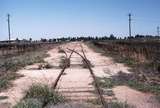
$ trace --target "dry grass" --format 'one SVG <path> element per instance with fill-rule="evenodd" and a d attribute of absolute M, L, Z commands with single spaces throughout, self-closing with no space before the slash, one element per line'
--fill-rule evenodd
<path fill-rule="evenodd" d="M 38 68 L 39 70 L 44 69 L 49 69 L 53 68 L 53 66 L 47 62 L 43 63 L 42 63 L 38 65 Z"/>
<path fill-rule="evenodd" d="M 116 100 L 117 101 L 112 101 L 107 103 L 108 108 L 135 108 L 135 107 L 130 105 L 125 102 L 123 103 L 124 102 L 119 102 Z M 99 99 L 91 99 L 93 100 L 88 100 L 88 102 L 96 106 L 101 106 L 101 103 Z"/>
<path fill-rule="evenodd" d="M 61 57 L 61 60 L 59 66 L 61 68 L 68 67 L 66 68 L 70 67 L 70 59 L 65 57 Z"/>
<path fill-rule="evenodd" d="M 146 92 L 151 92 L 156 94 L 156 95 L 160 93 L 160 85 L 159 87 L 160 82 L 159 77 L 160 79 L 159 73 L 158 71 L 153 69 L 155 65 L 155 63 L 152 63 L 152 59 L 151 61 L 149 58 L 145 64 L 144 62 L 142 63 L 138 62 L 137 59 L 132 58 L 130 55 L 135 54 L 131 51 L 133 50 L 136 51 L 138 51 L 136 56 L 137 58 L 140 52 L 142 54 L 146 52 L 142 50 L 139 51 L 143 51 L 142 53 L 137 50 L 142 49 L 140 48 L 144 49 L 147 48 L 142 46 L 147 44 L 144 43 L 140 44 L 142 43 L 136 44 L 139 45 L 137 49 L 134 46 L 133 48 L 131 47 L 136 45 L 129 45 L 127 44 L 129 46 L 124 45 L 122 49 L 121 45 L 115 43 L 107 42 L 103 42 L 99 44 L 87 43 L 87 45 L 97 52 L 102 53 L 103 55 L 112 57 L 117 62 L 123 63 L 128 65 L 132 69 L 129 71 L 133 71 L 132 74 L 122 74 L 122 72 L 120 72 L 117 76 L 113 76 L 113 78 L 103 78 L 103 80 L 100 84 L 108 88 L 108 87 L 112 87 L 116 85 L 127 85 L 138 90 Z M 152 47 L 156 47 L 156 45 L 152 44 L 148 45 L 148 46 L 150 50 L 155 50 L 151 48 Z M 122 52 L 120 52 L 124 47 L 128 48 L 132 49 L 130 50 L 122 50 Z M 147 53 L 149 54 L 148 56 L 151 56 L 152 54 Z M 159 56 L 155 54 L 153 57 L 157 56 Z M 114 48 L 114 44 L 117 46 L 115 47 Z M 145 53 L 145 58 L 147 55 Z M 150 60 L 150 62 L 148 62 L 148 60 Z M 124 52 L 127 51 L 126 53 Z M 156 50 L 158 49 L 154 49 Z M 128 54 L 128 57 L 127 55 Z M 104 84 L 101 84 L 102 83 Z"/>
<path fill-rule="evenodd" d="M 22 55 L 13 56 L 5 58 L 0 58 L 0 62 L 1 60 L 0 65 L 0 91 L 9 87 L 10 85 L 11 87 L 11 80 L 13 80 L 19 77 L 21 77 L 21 75 L 19 75 L 15 72 L 18 70 L 26 66 L 26 65 L 30 65 L 34 63 L 44 62 L 43 58 L 49 55 L 46 55 L 45 51 L 33 51 L 31 52 L 25 53 Z"/>
<path fill-rule="evenodd" d="M 69 102 L 71 103 L 64 103 L 56 105 L 50 105 L 45 108 L 98 108 L 100 107 L 96 107 L 95 105 L 92 105 L 87 103 L 77 102 L 71 102 L 73 103 Z"/>
<path fill-rule="evenodd" d="M 16 108 L 43 108 L 48 105 L 51 104 L 55 105 L 59 103 L 63 103 L 65 101 L 64 97 L 57 92 L 52 89 L 52 88 L 47 85 L 38 84 L 34 84 L 29 88 L 30 89 L 26 91 L 26 95 L 24 97 L 18 104 L 13 107 Z"/>

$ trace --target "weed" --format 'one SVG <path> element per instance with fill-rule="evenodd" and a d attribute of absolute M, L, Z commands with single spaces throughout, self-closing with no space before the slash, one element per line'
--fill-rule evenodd
<path fill-rule="evenodd" d="M 91 99 L 87 100 L 87 102 L 92 104 L 95 105 L 101 105 L 101 101 L 98 99 Z"/>
<path fill-rule="evenodd" d="M 146 84 L 136 81 L 132 80 L 128 81 L 127 80 L 126 84 L 133 88 L 134 88 L 140 91 L 147 92 L 151 92 L 157 94 L 159 94 L 160 92 L 160 85 L 156 85 Z"/>
<path fill-rule="evenodd" d="M 100 87 L 105 88 L 113 88 L 115 86 L 122 85 L 126 85 L 131 87 L 132 88 L 136 89 L 140 91 L 147 92 L 151 92 L 155 94 L 159 94 L 160 92 L 160 85 L 155 85 L 147 84 L 147 83 L 145 84 L 141 82 L 134 80 L 131 79 L 127 80 L 129 78 L 125 78 L 120 76 L 114 76 L 111 78 L 105 78 L 107 77 L 101 78 L 97 78 L 98 84 L 99 82 Z"/>
<path fill-rule="evenodd" d="M 45 107 L 46 108 L 98 108 L 100 107 L 95 107 L 95 105 L 93 105 L 83 102 L 70 102 L 68 103 L 64 103 L 56 105 L 52 105 L 52 104 Z"/>
<path fill-rule="evenodd" d="M 34 63 L 44 62 L 43 58 L 47 56 L 44 52 L 29 52 L 31 53 L 26 53 L 26 54 L 13 57 L 7 58 L 3 58 L 1 61 L 0 65 L 0 69 L 5 72 L 7 71 L 11 71 L 14 72 L 23 67 L 27 65 L 30 65 Z"/>
<path fill-rule="evenodd" d="M 25 95 L 24 99 L 32 98 L 36 99 L 44 104 L 42 105 L 44 106 L 50 103 L 55 104 L 57 104 L 61 102 L 64 102 L 65 98 L 64 100 L 64 97 L 59 94 L 57 94 L 59 93 L 55 91 L 46 85 L 36 84 L 34 86 L 33 84 L 27 92 L 26 90 L 26 97 Z"/>
<path fill-rule="evenodd" d="M 103 78 L 98 77 L 96 78 L 98 83 L 100 87 L 105 88 L 111 88 L 116 85 L 118 85 L 116 81 L 112 80 L 112 78 L 107 78 L 105 77 Z"/>
<path fill-rule="evenodd" d="M 12 108 L 42 108 L 42 103 L 36 99 L 26 99 L 22 101 Z"/>
<path fill-rule="evenodd" d="M 58 53 L 65 53 L 65 51 L 63 49 L 59 48 Z"/>
<path fill-rule="evenodd" d="M 0 63 L 0 91 L 9 87 L 9 85 L 11 85 L 10 81 L 15 79 L 19 77 L 21 77 L 21 75 L 19 75 L 15 72 L 18 70 L 27 65 L 31 65 L 31 64 L 40 62 L 44 62 L 43 58 L 49 55 L 45 54 L 45 51 L 40 51 L 42 52 L 37 51 L 33 52 L 35 51 L 32 52 L 24 53 L 23 55 L 13 56 L 6 58 L 0 58 L 1 62 Z"/>
<path fill-rule="evenodd" d="M 21 77 L 23 76 L 13 72 L 7 72 L 7 73 L 2 75 L 1 77 L 0 75 L 0 91 L 5 89 L 9 87 L 11 85 L 10 82 L 10 81 L 20 77 Z"/>
<path fill-rule="evenodd" d="M 113 42 L 96 42 L 88 43 L 88 45 L 96 51 L 100 53 L 102 53 L 106 56 L 110 56 L 111 57 L 116 61 L 122 63 L 124 63 L 131 67 L 131 71 L 133 71 L 133 73 L 129 74 L 124 74 L 126 73 L 116 75 L 110 78 L 103 78 L 99 79 L 99 82 L 102 87 L 107 88 L 112 88 L 113 86 L 120 85 L 127 85 L 135 89 L 146 92 L 151 92 L 155 94 L 159 94 L 160 93 L 160 89 L 159 80 L 159 72 L 155 72 L 160 70 L 159 67 L 159 66 L 156 61 L 159 57 L 158 49 L 155 49 L 157 45 L 160 45 L 155 42 L 154 44 L 149 42 L 133 42 L 129 43 L 124 41 L 120 42 L 115 41 Z M 143 80 L 143 75 L 141 79 L 140 72 L 141 69 L 142 71 L 142 73 L 149 77 L 149 81 Z M 141 63 L 141 58 L 142 60 L 144 56 L 145 60 L 142 62 Z M 156 65 L 156 69 L 152 69 L 155 67 Z M 155 79 L 151 79 L 151 77 L 153 78 Z M 157 58 L 156 59 L 156 60 L 153 59 Z M 154 51 L 155 50 L 156 50 L 158 51 Z"/>
<path fill-rule="evenodd" d="M 51 64 L 47 63 L 44 65 L 44 68 L 49 69 L 53 67 Z"/>
<path fill-rule="evenodd" d="M 62 57 L 60 63 L 59 67 L 63 68 L 66 67 L 70 67 L 70 59 L 65 57 L 63 59 Z"/>
<path fill-rule="evenodd" d="M 120 102 L 110 102 L 109 104 L 108 102 L 108 107 L 111 108 L 133 108 L 135 107 L 128 105 L 125 101 L 124 103 Z"/>
<path fill-rule="evenodd" d="M 39 70 L 44 69 L 49 69 L 54 67 L 48 63 L 41 63 L 43 64 L 39 64 L 38 69 L 41 69 Z"/>
<path fill-rule="evenodd" d="M 133 59 L 128 57 L 129 58 L 125 57 L 127 58 L 122 58 L 118 61 L 121 63 L 124 63 L 128 65 L 129 66 L 134 66 L 136 63 L 137 62 Z"/>
<path fill-rule="evenodd" d="M 130 105 L 125 102 L 124 103 L 116 101 L 112 102 L 114 101 L 112 101 L 106 104 L 108 107 L 109 108 L 133 108 L 135 107 Z M 94 105 L 101 105 L 101 103 L 99 99 L 94 99 L 86 101 Z"/>

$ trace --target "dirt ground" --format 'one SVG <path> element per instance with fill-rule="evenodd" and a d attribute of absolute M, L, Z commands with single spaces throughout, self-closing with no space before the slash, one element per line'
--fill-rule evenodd
<path fill-rule="evenodd" d="M 58 52 L 60 46 L 63 50 L 69 48 L 74 49 L 74 48 L 80 53 L 81 53 L 81 49 L 80 44 L 82 45 L 85 50 L 86 55 L 87 57 L 91 62 L 93 66 L 93 71 L 97 77 L 109 77 L 116 74 L 121 71 L 121 72 L 130 73 L 129 68 L 124 65 L 119 63 L 115 63 L 111 58 L 104 56 L 99 53 L 95 52 L 90 48 L 88 46 L 81 42 L 74 42 L 70 43 L 64 44 L 48 51 L 48 55 L 49 53 L 50 57 L 45 58 L 45 62 L 46 61 L 54 67 L 50 69 L 46 69 L 38 70 L 38 64 L 31 65 L 26 67 L 23 69 L 16 72 L 25 76 L 13 81 L 13 87 L 12 87 L 7 90 L 0 93 L 0 96 L 7 96 L 8 98 L 0 100 L 0 108 L 9 108 L 16 104 L 16 103 L 20 101 L 24 95 L 26 90 L 34 83 L 42 83 L 52 85 L 54 84 L 54 82 L 61 70 L 60 66 L 59 68 L 61 58 L 65 55 L 64 54 Z M 97 98 L 97 94 L 95 93 L 95 89 L 93 85 L 92 84 L 93 80 L 90 73 L 88 69 L 82 67 L 82 59 L 78 55 L 74 53 L 71 58 L 71 67 L 65 70 L 65 72 L 62 76 L 59 82 L 58 81 L 57 91 L 61 92 L 66 98 L 72 101 L 81 102 L 87 102 L 88 100 Z M 148 94 L 140 92 L 125 86 L 119 86 L 112 89 L 117 99 L 122 102 L 126 102 L 136 107 L 137 108 L 159 108 L 160 104 L 156 100 L 152 94 Z M 69 56 L 70 52 L 66 50 Z"/>

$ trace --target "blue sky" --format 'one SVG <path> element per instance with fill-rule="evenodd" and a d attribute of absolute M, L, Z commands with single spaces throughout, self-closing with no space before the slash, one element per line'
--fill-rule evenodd
<path fill-rule="evenodd" d="M 11 35 L 13 40 L 17 37 L 21 39 L 28 38 L 32 37 L 33 39 L 48 38 L 53 38 L 65 36 L 101 36 L 113 34 L 116 36 L 128 36 L 128 14 L 130 11 L 133 15 L 132 27 L 133 29 L 133 35 L 138 34 L 147 34 L 156 35 L 156 28 L 160 23 L 160 12 L 159 14 L 160 6 L 160 0 L 0 0 L 0 40 L 8 39 L 7 24 L 6 18 L 7 13 L 11 13 Z"/>

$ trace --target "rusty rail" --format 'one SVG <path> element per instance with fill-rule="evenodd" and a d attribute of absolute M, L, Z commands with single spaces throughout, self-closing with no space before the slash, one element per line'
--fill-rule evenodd
<path fill-rule="evenodd" d="M 70 60 L 71 57 L 73 53 L 75 53 L 79 55 L 84 61 L 86 63 L 87 67 L 89 70 L 91 74 L 94 81 L 94 85 L 96 90 L 98 94 L 98 98 L 99 98 L 102 105 L 102 108 L 108 108 L 107 104 L 106 103 L 105 98 L 104 98 L 99 85 L 97 81 L 96 77 L 89 63 L 88 64 L 88 60 L 83 49 L 83 47 L 84 46 L 80 45 L 82 50 L 83 55 L 79 53 L 73 49 L 66 48 L 70 51 L 71 51 L 70 56 L 66 58 Z M 65 65 L 62 69 L 55 82 L 53 86 L 53 89 L 55 89 L 58 83 L 58 82 L 60 79 L 62 75 L 67 67 L 67 64 L 65 64 Z"/>
<path fill-rule="evenodd" d="M 108 108 L 107 103 L 106 105 L 105 98 L 104 99 L 103 95 L 101 91 L 98 83 L 94 73 L 90 65 L 89 63 L 88 65 L 88 60 L 85 54 L 82 46 L 81 45 L 83 56 L 79 53 L 73 50 L 68 48 L 68 50 L 69 50 L 79 55 L 80 57 L 81 55 L 81 58 L 85 61 L 88 68 L 92 76 L 94 81 L 94 85 L 98 94 L 100 100 L 102 105 L 102 108 Z"/>
<path fill-rule="evenodd" d="M 53 84 L 53 89 L 55 89 L 58 83 L 58 82 L 63 74 L 65 70 L 66 69 L 68 64 L 67 63 L 69 62 L 67 62 L 62 69 L 60 73 L 55 81 L 54 86 Z M 70 60 L 70 59 L 72 55 L 74 50 L 73 50 L 69 56 L 68 58 L 66 55 L 66 58 Z"/>

